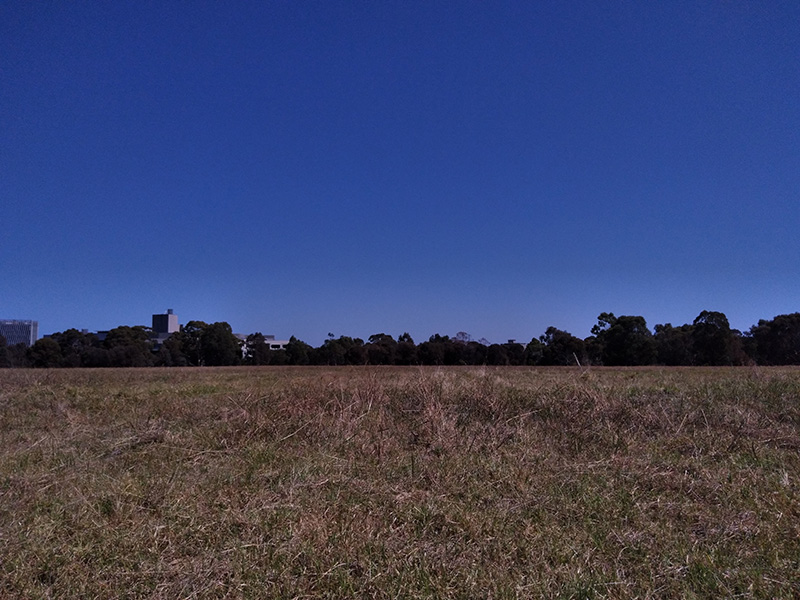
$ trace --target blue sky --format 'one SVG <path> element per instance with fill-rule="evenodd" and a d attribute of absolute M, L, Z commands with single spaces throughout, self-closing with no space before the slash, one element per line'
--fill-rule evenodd
<path fill-rule="evenodd" d="M 793 2 L 26 2 L 10 0 L 0 5 L 0 318 L 36 318 L 42 334 L 74 327 L 93 330 L 150 322 L 150 315 L 172 307 L 182 320 L 228 321 L 237 332 L 294 335 L 317 346 L 327 334 L 359 336 L 409 331 L 416 340 L 464 331 L 491 341 L 530 340 L 552 324 L 584 338 L 600 312 L 644 315 L 649 324 L 690 322 L 703 310 L 722 310 L 739 329 L 800 307 L 800 4 Z"/>

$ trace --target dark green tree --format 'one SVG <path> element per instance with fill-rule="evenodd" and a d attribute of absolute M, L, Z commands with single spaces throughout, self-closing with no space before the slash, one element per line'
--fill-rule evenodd
<path fill-rule="evenodd" d="M 370 336 L 365 347 L 369 364 L 378 365 L 390 365 L 395 363 L 395 358 L 397 347 L 397 343 L 392 336 L 384 333 L 379 333 Z"/>
<path fill-rule="evenodd" d="M 545 334 L 539 338 L 544 347 L 541 364 L 546 365 L 576 365 L 578 360 L 582 364 L 586 363 L 585 344 L 583 340 L 574 336 L 568 332 L 560 330 L 552 326 L 546 330 Z"/>
<path fill-rule="evenodd" d="M 55 333 L 49 336 L 58 343 L 61 349 L 62 357 L 62 366 L 69 367 L 99 367 L 108 365 L 107 349 L 100 347 L 101 345 L 96 335 L 82 332 L 73 328 L 62 332 Z"/>
<path fill-rule="evenodd" d="M 508 364 L 512 366 L 519 366 L 525 364 L 525 347 L 521 344 L 513 341 L 509 341 L 502 346 L 506 351 L 508 359 Z"/>
<path fill-rule="evenodd" d="M 249 335 L 246 339 L 244 348 L 245 350 L 245 357 L 244 362 L 249 365 L 260 366 L 270 364 L 272 350 L 270 350 L 269 344 L 264 335 L 259 332 Z"/>
<path fill-rule="evenodd" d="M 327 365 L 342 365 L 346 364 L 346 349 L 342 343 L 330 334 L 320 347 L 315 349 L 311 352 L 310 361 L 312 364 Z"/>
<path fill-rule="evenodd" d="M 28 352 L 29 348 L 23 343 L 19 343 L 6 347 L 8 364 L 13 368 L 25 368 L 31 366 L 28 356 Z"/>
<path fill-rule="evenodd" d="M 476 341 L 472 340 L 461 345 L 460 356 L 460 364 L 469 365 L 479 365 L 488 364 L 488 346 Z M 452 345 L 456 345 L 455 341 Z"/>
<path fill-rule="evenodd" d="M 731 329 L 727 318 L 723 313 L 703 310 L 693 322 L 692 336 L 695 364 L 700 365 L 731 365 L 736 364 L 737 339 L 735 334 Z"/>
<path fill-rule="evenodd" d="M 600 349 L 602 364 L 611 366 L 632 365 L 646 365 L 653 364 L 656 359 L 656 346 L 651 332 L 647 327 L 644 317 L 638 316 L 623 316 L 617 317 L 612 313 L 603 313 L 598 316 L 598 324 L 593 327 L 591 332 L 595 337 Z"/>
<path fill-rule="evenodd" d="M 367 364 L 368 358 L 364 342 L 361 338 L 351 338 L 344 336 L 340 339 L 346 349 L 345 354 L 345 358 L 346 364 L 353 365 L 363 365 Z"/>
<path fill-rule="evenodd" d="M 309 364 L 309 357 L 313 348 L 309 345 L 293 336 L 291 336 L 285 351 L 286 355 L 287 364 L 294 365 L 305 365 Z"/>
<path fill-rule="evenodd" d="M 182 367 L 189 366 L 189 362 L 183 351 L 183 340 L 185 339 L 183 333 L 179 331 L 172 334 L 165 340 L 162 343 L 156 354 L 155 361 L 155 366 L 178 367 Z"/>
<path fill-rule="evenodd" d="M 4 336 L 0 335 L 0 368 L 9 368 L 12 366 L 8 351 L 6 339 Z"/>
<path fill-rule="evenodd" d="M 656 348 L 657 362 L 667 366 L 692 365 L 694 360 L 692 325 L 686 324 L 679 327 L 674 327 L 669 323 L 656 325 L 654 339 Z"/>
<path fill-rule="evenodd" d="M 444 356 L 444 365 L 467 365 L 470 358 L 470 349 L 467 342 L 463 339 L 449 338 L 443 342 Z"/>
<path fill-rule="evenodd" d="M 170 338 L 180 345 L 181 351 L 186 360 L 187 364 L 191 366 L 203 366 L 202 334 L 209 325 L 203 321 L 193 320 L 182 326 L 180 332 L 174 333 Z"/>
<path fill-rule="evenodd" d="M 584 339 L 584 346 L 588 364 L 595 365 L 603 365 L 603 353 L 604 347 L 602 341 L 596 336 L 592 335 Z"/>
<path fill-rule="evenodd" d="M 418 360 L 417 353 L 417 348 L 412 337 L 409 333 L 405 332 L 398 337 L 395 359 L 395 364 L 402 365 L 410 365 L 417 364 Z"/>
<path fill-rule="evenodd" d="M 240 364 L 242 357 L 241 345 L 240 341 L 233 333 L 231 326 L 226 322 L 216 322 L 204 328 L 200 337 L 202 364 L 209 366 L 228 366 Z"/>
<path fill-rule="evenodd" d="M 288 359 L 287 353 L 285 349 L 278 349 L 274 350 L 271 350 L 270 361 L 270 365 L 275 366 L 283 366 L 289 364 Z"/>
<path fill-rule="evenodd" d="M 108 350 L 109 365 L 115 367 L 145 367 L 154 365 L 154 359 L 152 351 L 151 330 L 143 326 L 120 326 L 108 331 L 102 346 Z"/>
<path fill-rule="evenodd" d="M 754 344 L 753 357 L 759 364 L 770 365 L 777 365 L 800 364 L 800 313 L 792 313 L 779 315 L 770 320 L 759 320 L 758 324 L 750 328 L 750 336 Z"/>
<path fill-rule="evenodd" d="M 350 364 L 354 365 L 365 364 L 367 361 L 367 356 L 362 339 L 345 336 L 334 338 L 329 336 L 323 343 L 323 345 L 316 349 L 312 353 L 313 358 L 311 362 L 315 364 L 332 365 L 345 365 Z"/>
<path fill-rule="evenodd" d="M 509 359 L 507 350 L 504 345 L 496 344 L 492 344 L 487 348 L 486 364 L 491 365 L 505 366 L 509 364 Z"/>
<path fill-rule="evenodd" d="M 62 363 L 62 356 L 59 344 L 51 338 L 46 337 L 38 340 L 28 349 L 28 359 L 31 365 L 36 368 L 51 368 L 60 367 Z"/>
<path fill-rule="evenodd" d="M 445 353 L 450 342 L 449 337 L 438 334 L 433 334 L 429 340 L 418 345 L 417 350 L 418 358 L 421 364 L 428 365 L 440 365 L 445 364 Z"/>
<path fill-rule="evenodd" d="M 537 338 L 532 338 L 532 340 L 526 345 L 525 350 L 524 364 L 529 365 L 537 365 L 541 363 L 544 352 L 544 344 Z"/>

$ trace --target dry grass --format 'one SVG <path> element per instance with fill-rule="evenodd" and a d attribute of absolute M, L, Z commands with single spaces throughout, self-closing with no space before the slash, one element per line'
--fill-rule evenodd
<path fill-rule="evenodd" d="M 800 369 L 674 369 L 380 368 L 227 368 L 223 369 L 0 371 L 0 596 L 27 598 L 311 598 L 530 598 L 793 598 L 800 594 Z"/>

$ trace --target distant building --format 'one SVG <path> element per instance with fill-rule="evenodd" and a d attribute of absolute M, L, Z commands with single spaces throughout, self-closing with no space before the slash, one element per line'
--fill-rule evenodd
<path fill-rule="evenodd" d="M 169 338 L 172 334 L 180 331 L 180 326 L 178 320 L 178 316 L 174 313 L 172 309 L 168 309 L 165 314 L 156 314 L 152 315 L 152 325 L 153 335 L 152 339 L 156 349 L 160 348 L 161 344 Z"/>
<path fill-rule="evenodd" d="M 290 340 L 276 340 L 274 335 L 264 335 L 264 343 L 268 346 L 270 350 L 285 350 Z M 236 333 L 233 335 L 242 342 L 245 343 L 247 340 L 248 336 L 244 334 Z"/>
<path fill-rule="evenodd" d="M 289 344 L 289 340 L 276 340 L 274 335 L 264 335 L 265 343 L 268 344 L 271 350 L 285 350 L 288 344 Z"/>
<path fill-rule="evenodd" d="M 159 335 L 164 334 L 171 334 L 179 331 L 180 329 L 177 315 L 175 315 L 172 309 L 168 309 L 166 314 L 154 314 L 152 317 L 152 328 L 153 332 Z"/>
<path fill-rule="evenodd" d="M 8 346 L 10 346 L 22 343 L 29 347 L 37 341 L 38 337 L 38 321 L 26 320 L 0 320 L 0 333 L 5 339 Z"/>

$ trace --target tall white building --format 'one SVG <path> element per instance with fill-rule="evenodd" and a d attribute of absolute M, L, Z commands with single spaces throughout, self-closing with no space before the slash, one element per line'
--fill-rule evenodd
<path fill-rule="evenodd" d="M 8 346 L 10 346 L 22 343 L 29 347 L 35 343 L 38 338 L 38 321 L 28 320 L 0 320 L 0 333 L 5 339 Z"/>

